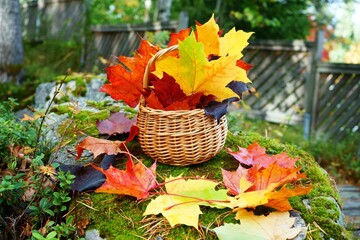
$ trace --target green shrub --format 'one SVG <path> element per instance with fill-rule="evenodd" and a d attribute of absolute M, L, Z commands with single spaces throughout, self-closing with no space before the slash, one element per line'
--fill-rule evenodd
<path fill-rule="evenodd" d="M 27 121 L 21 122 L 13 115 L 12 111 L 17 105 L 16 100 L 9 98 L 9 101 L 0 102 L 0 144 L 0 168 L 4 168 L 4 164 L 11 169 L 15 169 L 20 164 L 20 159 L 13 156 L 15 155 L 11 152 L 17 147 L 22 148 L 26 147 L 30 149 L 34 147 L 36 142 L 36 138 L 38 125 L 38 121 Z"/>

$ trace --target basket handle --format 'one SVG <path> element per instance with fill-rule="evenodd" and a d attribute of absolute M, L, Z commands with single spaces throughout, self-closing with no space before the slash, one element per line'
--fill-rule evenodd
<path fill-rule="evenodd" d="M 145 89 L 147 88 L 149 84 L 148 79 L 149 73 L 150 75 L 151 68 L 155 61 L 167 53 L 178 49 L 178 45 L 174 45 L 167 48 L 159 50 L 158 52 L 154 54 L 154 55 L 148 62 L 146 66 L 143 78 L 143 89 Z M 140 101 L 141 105 L 145 105 L 145 98 L 142 96 L 141 95 Z"/>

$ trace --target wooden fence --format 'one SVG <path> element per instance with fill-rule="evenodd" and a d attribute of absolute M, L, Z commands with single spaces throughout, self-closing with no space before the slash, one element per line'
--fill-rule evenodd
<path fill-rule="evenodd" d="M 33 1 L 29 1 L 22 5 L 23 28 L 25 38 L 30 41 L 35 41 L 51 39 L 66 40 L 76 40 L 80 41 L 84 34 L 84 29 L 86 10 L 84 0 L 45 0 L 39 1 L 35 0 Z"/>
<path fill-rule="evenodd" d="M 141 39 L 146 39 L 149 37 L 149 33 L 155 33 L 161 31 L 168 31 L 172 32 L 176 31 L 178 25 L 178 21 L 173 21 L 166 23 L 160 23 L 160 22 L 148 24 L 129 25 L 111 26 L 93 26 L 91 30 L 92 34 L 92 44 L 93 44 L 88 52 L 88 58 L 91 64 L 89 65 L 96 65 L 101 66 L 101 62 L 98 61 L 98 57 L 109 59 L 113 56 L 121 56 L 119 55 L 131 56 L 133 53 L 139 46 Z"/>
<path fill-rule="evenodd" d="M 351 132 L 356 133 L 360 133 L 360 65 L 349 64 L 318 63 L 316 69 L 316 76 L 315 80 L 314 93 L 312 97 L 311 122 L 311 128 L 315 131 L 316 135 L 323 135 L 326 137 L 340 140 L 347 134 Z"/>
<path fill-rule="evenodd" d="M 249 72 L 249 78 L 253 81 L 253 86 L 256 90 L 255 94 L 244 99 L 245 103 L 251 107 L 252 113 L 264 119 L 272 122 L 283 123 L 298 124 L 302 123 L 305 106 L 305 101 L 304 96 L 306 91 L 305 87 L 310 68 L 312 44 L 302 41 L 287 42 L 275 41 L 260 41 L 251 43 L 244 52 L 244 56 L 243 60 L 254 66 Z"/>

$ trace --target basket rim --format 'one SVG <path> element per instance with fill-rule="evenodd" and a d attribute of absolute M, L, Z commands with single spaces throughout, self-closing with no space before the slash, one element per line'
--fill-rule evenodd
<path fill-rule="evenodd" d="M 190 110 L 166 110 L 156 109 L 140 104 L 139 109 L 140 111 L 149 112 L 165 115 L 170 115 L 177 114 L 175 115 L 188 114 L 197 114 L 202 113 L 206 114 L 205 109 L 201 108 L 198 108 Z"/>

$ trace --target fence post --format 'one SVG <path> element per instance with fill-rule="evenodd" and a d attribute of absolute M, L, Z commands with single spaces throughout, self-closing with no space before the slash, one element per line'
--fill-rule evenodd
<path fill-rule="evenodd" d="M 306 84 L 305 97 L 306 107 L 306 111 L 304 119 L 304 138 L 309 139 L 315 130 L 316 112 L 318 88 L 318 80 L 319 82 L 317 71 L 317 67 L 319 62 L 321 62 L 323 49 L 324 37 L 325 35 L 323 30 L 317 30 L 316 35 L 315 44 L 312 53 L 310 75 L 307 80 Z"/>

